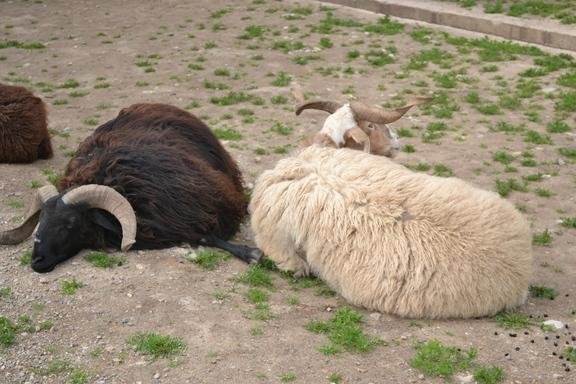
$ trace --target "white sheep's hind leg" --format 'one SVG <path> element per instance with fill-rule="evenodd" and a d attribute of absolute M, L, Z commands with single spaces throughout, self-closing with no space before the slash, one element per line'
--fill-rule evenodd
<path fill-rule="evenodd" d="M 292 272 L 298 277 L 303 276 L 308 276 L 310 272 L 310 268 L 307 262 L 305 253 L 302 249 L 298 249 L 296 244 L 292 239 L 288 238 L 288 234 L 280 235 L 277 231 L 272 238 L 263 239 L 256 237 L 256 242 L 267 257 L 274 261 L 279 269 Z"/>

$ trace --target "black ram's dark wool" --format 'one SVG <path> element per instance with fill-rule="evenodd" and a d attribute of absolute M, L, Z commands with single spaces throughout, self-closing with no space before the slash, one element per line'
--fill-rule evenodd
<path fill-rule="evenodd" d="M 135 104 L 121 111 L 116 118 L 102 125 L 80 145 L 76 155 L 69 163 L 58 187 L 60 192 L 86 184 L 99 184 L 112 187 L 126 197 L 136 213 L 137 223 L 136 249 L 162 248 L 186 242 L 196 244 L 208 235 L 227 240 L 235 234 L 246 212 L 246 205 L 240 171 L 234 161 L 208 127 L 196 117 L 173 106 L 161 104 Z M 101 244 L 94 244 L 92 248 L 116 247 L 120 243 L 117 236 L 103 234 L 95 237 Z"/>

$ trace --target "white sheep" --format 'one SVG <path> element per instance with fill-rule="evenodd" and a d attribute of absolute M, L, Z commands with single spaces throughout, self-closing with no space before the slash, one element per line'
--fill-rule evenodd
<path fill-rule="evenodd" d="M 442 178 L 413 172 L 387 158 L 348 149 L 337 149 L 312 146 L 293 157 L 280 160 L 274 169 L 264 172 L 257 180 L 250 205 L 252 227 L 258 247 L 283 270 L 292 271 L 297 275 L 315 274 L 352 304 L 383 312 L 414 318 L 465 318 L 492 315 L 500 311 L 513 308 L 525 301 L 532 270 L 531 233 L 527 222 L 513 205 L 492 192 L 481 190 L 457 178 Z"/>

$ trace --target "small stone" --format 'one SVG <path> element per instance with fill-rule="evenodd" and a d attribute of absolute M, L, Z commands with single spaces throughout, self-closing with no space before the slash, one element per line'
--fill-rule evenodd
<path fill-rule="evenodd" d="M 564 376 L 560 374 L 554 374 L 551 376 L 555 379 L 562 379 Z"/>
<path fill-rule="evenodd" d="M 155 379 L 159 379 L 160 377 L 160 373 L 156 372 L 153 377 Z"/>
<path fill-rule="evenodd" d="M 456 379 L 458 383 L 465 384 L 473 383 L 474 379 L 473 375 L 464 375 L 460 376 L 456 376 Z"/>
<path fill-rule="evenodd" d="M 424 380 L 425 378 L 426 377 L 422 374 L 421 373 L 418 377 L 419 380 Z"/>
<path fill-rule="evenodd" d="M 381 316 L 382 316 L 381 313 L 376 312 L 369 314 L 370 318 L 371 318 L 376 321 L 380 320 Z"/>
<path fill-rule="evenodd" d="M 564 327 L 564 323 L 560 321 L 549 319 L 551 320 L 547 320 L 542 323 L 544 325 L 552 327 L 557 330 L 563 329 Z"/>

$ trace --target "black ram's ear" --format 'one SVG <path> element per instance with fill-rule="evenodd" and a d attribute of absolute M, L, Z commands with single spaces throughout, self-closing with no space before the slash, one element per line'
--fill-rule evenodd
<path fill-rule="evenodd" d="M 88 213 L 90 220 L 95 224 L 105 229 L 110 232 L 114 233 L 116 235 L 121 238 L 122 234 L 122 228 L 119 222 L 112 215 L 107 212 L 103 211 L 99 209 L 91 209 Z"/>

